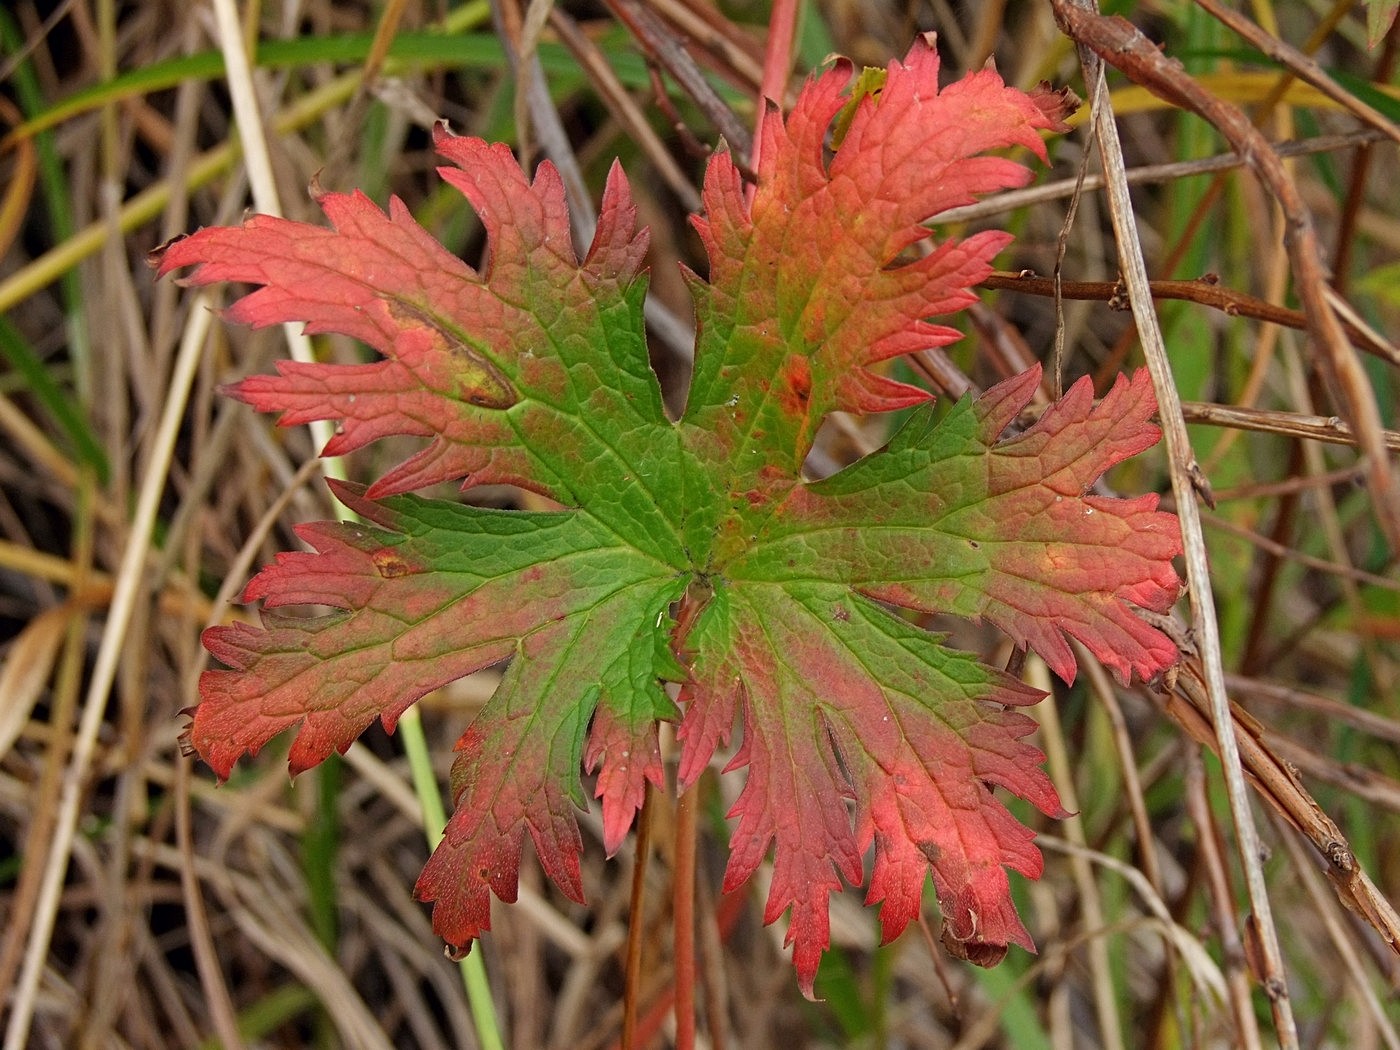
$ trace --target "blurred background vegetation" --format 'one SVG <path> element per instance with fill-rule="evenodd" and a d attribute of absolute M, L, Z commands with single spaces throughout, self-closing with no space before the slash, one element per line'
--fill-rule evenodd
<path fill-rule="evenodd" d="M 304 428 L 282 430 L 216 391 L 287 352 L 283 332 L 225 329 L 174 282 L 153 283 L 145 254 L 182 231 L 237 220 L 251 201 L 232 93 L 251 87 L 284 213 L 319 222 L 307 184 L 402 197 L 425 228 L 473 262 L 484 236 L 469 208 L 434 176 L 429 130 L 436 119 L 572 169 L 577 194 L 596 201 L 611 158 L 621 157 L 652 235 L 652 354 L 669 391 L 684 387 L 692 312 L 677 262 L 704 271 L 703 251 L 687 222 L 707 153 L 723 138 L 741 153 L 752 125 L 771 6 L 758 0 L 239 1 L 237 33 L 252 73 L 225 62 L 212 1 L 10 0 L 0 12 L 0 882 L 0 998 L 7 1048 L 48 1047 L 612 1047 L 623 1037 L 623 945 L 634 928 L 646 960 L 633 1018 L 636 1046 L 670 1046 L 673 803 L 654 799 L 641 910 L 632 915 L 633 849 L 605 862 L 597 813 L 584 818 L 586 907 L 562 899 L 528 860 L 519 905 L 496 909 L 494 933 L 479 947 L 497 1020 L 484 1022 L 409 892 L 427 853 L 421 799 L 400 741 L 373 729 L 344 757 L 290 783 L 274 746 L 219 788 L 175 746 L 202 668 L 201 627 L 252 612 L 235 601 L 252 570 L 297 543 L 291 525 L 335 515 Z M 1356 450 L 1300 318 L 1277 204 L 1206 121 L 1159 101 L 1109 70 L 1139 232 L 1157 289 L 1171 369 L 1214 507 L 1202 507 L 1226 673 L 1265 850 L 1260 859 L 1301 1046 L 1400 1048 L 1400 968 L 1391 900 L 1400 898 L 1400 576 Z M 1029 660 L 1023 673 L 1054 694 L 1037 712 L 1052 771 L 1074 819 L 1020 815 L 1043 833 L 1045 878 L 1012 883 L 1039 950 L 985 971 L 941 955 L 932 893 L 924 927 L 885 947 L 858 890 L 833 899 L 833 942 L 812 1004 L 801 999 L 776 928 L 761 926 L 762 885 L 719 897 L 732 784 L 706 780 L 699 863 L 702 1046 L 1199 1047 L 1271 1045 L 1278 1039 L 1219 763 L 1188 662 L 1174 688 L 1121 687 L 1085 658 L 1085 673 L 1066 688 Z M 1215 97 L 1243 107 L 1272 141 L 1295 143 L 1288 164 L 1327 251 L 1333 289 L 1392 450 L 1400 449 L 1395 335 L 1400 314 L 1397 33 L 1367 42 L 1367 18 L 1394 5 L 1258 0 L 1242 7 L 1266 35 L 1312 56 L 1344 97 L 1328 97 L 1296 77 L 1295 60 L 1239 36 L 1191 2 L 1112 3 Z M 956 320 L 968 337 L 906 375 L 953 397 L 1045 359 L 1061 332 L 1065 381 L 1090 373 L 1101 387 L 1144 360 L 1122 298 L 1106 198 L 1091 180 L 1066 224 L 1077 176 L 1100 168 L 1083 120 L 1052 143 L 1042 193 L 963 214 L 953 230 L 993 225 L 1018 234 L 982 304 Z M 949 79 L 994 60 L 1008 82 L 1084 85 L 1076 52 L 1042 0 L 808 0 L 800 5 L 792 87 L 835 52 L 881 66 L 935 29 Z M 493 670 L 422 701 L 431 768 L 445 778 L 453 741 L 495 685 Z M 831 471 L 883 439 L 889 419 L 829 425 L 811 467 Z M 1171 492 L 1160 447 L 1109 479 L 1124 490 Z M 365 480 L 402 458 L 403 447 L 371 447 L 335 467 Z M 1005 664 L 1012 656 L 992 631 L 938 624 Z M 363 360 L 363 347 L 317 336 L 312 351 L 325 359 Z M 1044 281 L 1059 261 L 1068 298 L 1059 312 Z M 474 490 L 471 497 L 513 506 L 517 493 Z"/>

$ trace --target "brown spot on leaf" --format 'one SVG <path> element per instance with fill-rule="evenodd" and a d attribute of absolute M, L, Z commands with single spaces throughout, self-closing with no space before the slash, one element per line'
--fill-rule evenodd
<path fill-rule="evenodd" d="M 945 925 L 942 932 L 941 939 L 946 950 L 956 958 L 965 960 L 983 968 L 992 968 L 999 964 L 1006 956 L 1008 949 L 1005 944 L 990 944 L 975 939 L 966 941 L 962 941 L 953 936 L 949 927 Z"/>
<path fill-rule="evenodd" d="M 185 239 L 189 235 L 181 233 L 176 235 L 149 251 L 146 257 L 146 264 L 153 269 L 160 269 L 167 250 L 176 243 Z"/>
<path fill-rule="evenodd" d="M 449 356 L 457 389 L 453 392 L 462 401 L 480 407 L 505 410 L 521 400 L 509 380 L 485 354 L 465 343 L 456 332 L 430 311 L 414 304 L 395 299 L 387 299 L 387 306 L 391 317 L 405 326 L 416 323 L 432 330 Z"/>
<path fill-rule="evenodd" d="M 795 355 L 788 358 L 782 369 L 782 389 L 779 395 L 784 409 L 787 413 L 799 417 L 806 417 L 811 395 L 812 380 L 809 361 L 806 357 Z"/>
<path fill-rule="evenodd" d="M 383 548 L 374 552 L 371 556 L 377 570 L 382 577 L 388 579 L 400 577 L 409 574 L 415 570 L 412 565 L 392 548 Z"/>
<path fill-rule="evenodd" d="M 1047 81 L 1041 81 L 1030 94 L 1031 101 L 1053 122 L 1051 130 L 1062 132 L 1070 130 L 1065 122 L 1082 104 L 1082 100 L 1067 86 L 1056 88 Z"/>

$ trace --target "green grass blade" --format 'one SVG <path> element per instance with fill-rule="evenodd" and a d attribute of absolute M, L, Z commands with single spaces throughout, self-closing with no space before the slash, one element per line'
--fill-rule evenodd
<path fill-rule="evenodd" d="M 183 82 L 213 80 L 224 76 L 223 58 L 218 51 L 207 51 L 150 64 L 73 94 L 37 114 L 5 136 L 0 145 L 31 136 L 114 101 L 119 101 L 173 88 Z M 455 69 L 498 70 L 505 66 L 506 58 L 498 38 L 488 33 L 419 32 L 400 34 L 391 47 L 385 69 L 390 75 L 408 70 Z M 268 41 L 260 43 L 255 61 L 258 68 L 275 70 L 294 69 L 320 63 L 351 65 L 365 61 L 374 35 L 367 33 Z M 560 45 L 546 41 L 539 44 L 538 55 L 547 76 L 577 76 L 577 67 L 568 51 Z M 623 53 L 612 57 L 613 66 L 624 83 L 634 88 L 649 83 L 645 64 L 639 55 Z"/>
<path fill-rule="evenodd" d="M 445 810 L 429 753 L 418 707 L 409 708 L 399 720 L 398 731 L 409 760 L 412 778 L 423 812 L 424 829 L 430 848 L 435 848 L 441 838 L 446 822 Z M 505 1050 L 481 953 L 478 949 L 468 954 L 460 963 L 478 1037 L 484 1050 Z"/>
<path fill-rule="evenodd" d="M 34 352 L 17 329 L 5 317 L 0 317 L 0 354 L 68 440 L 72 451 L 81 463 L 91 467 L 104 485 L 110 474 L 109 462 L 83 411 L 69 395 L 53 378 L 48 367 Z"/>

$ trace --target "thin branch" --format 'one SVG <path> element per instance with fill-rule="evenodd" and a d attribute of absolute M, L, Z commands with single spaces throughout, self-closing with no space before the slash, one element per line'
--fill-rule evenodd
<path fill-rule="evenodd" d="M 646 873 L 650 854 L 651 808 L 652 792 L 650 788 L 645 793 L 640 811 L 637 816 L 635 846 L 635 858 L 630 895 L 624 976 L 623 1011 L 621 1038 L 621 1050 L 633 1050 L 636 1046 L 636 1029 L 640 1003 L 643 936 L 645 928 L 644 901 Z"/>
<path fill-rule="evenodd" d="M 1153 300 L 1187 301 L 1213 308 L 1231 316 L 1245 317 L 1298 330 L 1306 329 L 1309 321 L 1303 312 L 1280 306 L 1220 284 L 1209 276 L 1193 280 L 1155 280 L 1148 283 Z M 1107 302 L 1114 309 L 1129 309 L 1122 281 L 1059 281 L 1059 295 L 1064 299 Z M 1055 279 L 1041 276 L 1030 270 L 1017 272 L 994 271 L 982 284 L 987 288 L 1020 292 L 1041 297 L 1051 297 L 1056 294 Z M 1342 325 L 1350 339 L 1357 347 L 1400 367 L 1400 349 L 1368 329 L 1343 320 Z"/>
<path fill-rule="evenodd" d="M 1273 749 L 1266 737 L 1263 725 L 1231 700 L 1228 713 L 1242 766 L 1253 782 L 1259 797 L 1304 835 L 1328 864 L 1327 875 L 1344 907 L 1370 925 L 1393 954 L 1400 956 L 1400 915 L 1360 866 L 1345 835 L 1302 784 L 1296 769 Z M 1219 738 L 1211 726 L 1212 704 L 1208 698 L 1205 673 L 1201 661 L 1192 655 L 1181 663 L 1177 689 L 1167 694 L 1148 694 L 1197 741 L 1217 750 Z"/>
<path fill-rule="evenodd" d="M 647 56 L 668 72 L 714 125 L 728 145 L 740 167 L 746 167 L 752 144 L 749 133 L 737 116 L 705 78 L 693 59 L 667 26 L 649 10 L 632 0 L 604 0 L 608 8 L 632 34 Z"/>
<path fill-rule="evenodd" d="M 1204 518 L 1205 522 L 1213 527 L 1245 540 L 1276 558 L 1294 563 L 1347 580 L 1393 591 L 1400 590 L 1400 582 L 1343 564 L 1310 555 L 1246 527 L 1219 516 L 1207 514 Z"/>
<path fill-rule="evenodd" d="M 1101 174 L 1085 175 L 1081 187 L 1077 177 L 1041 183 L 1018 190 L 1002 192 L 973 204 L 953 208 L 939 214 L 936 221 L 941 226 L 974 221 L 1006 213 L 1015 209 L 1070 197 L 1079 189 L 1087 192 L 1104 188 L 1107 179 Z M 1173 181 L 1183 178 L 1227 171 L 1244 166 L 1248 161 L 1238 153 L 1228 152 L 1211 157 L 1142 166 L 1125 170 L 1125 179 L 1130 186 L 1148 185 Z M 1272 148 L 1281 158 L 1294 158 L 1370 146 L 1386 136 L 1370 129 L 1273 143 Z"/>
<path fill-rule="evenodd" d="M 1354 944 L 1354 935 L 1343 925 L 1342 916 L 1338 914 L 1335 900 L 1329 902 L 1314 865 L 1294 836 L 1285 829 L 1281 839 L 1309 897 L 1313 903 L 1313 913 L 1320 918 L 1331 942 L 1348 973 L 1357 995 L 1370 1014 L 1375 1028 L 1388 1050 L 1400 1050 L 1400 1037 L 1394 1021 L 1378 998 Z"/>
<path fill-rule="evenodd" d="M 693 783 L 682 791 L 676 809 L 674 861 L 674 949 L 676 1050 L 694 1050 L 696 1034 L 695 1001 L 695 889 L 698 824 L 698 783 Z"/>
<path fill-rule="evenodd" d="M 697 212 L 702 208 L 700 198 L 689 177 L 681 168 L 649 123 L 645 114 L 623 85 L 599 48 L 580 28 L 573 18 L 557 8 L 549 13 L 550 24 L 590 78 L 601 96 L 607 100 L 614 113 L 643 151 L 686 211 Z"/>
<path fill-rule="evenodd" d="M 1336 416 L 1326 417 L 1281 411 L 1196 402 L 1184 402 L 1180 405 L 1185 421 L 1213 425 L 1239 430 L 1272 433 L 1333 444 L 1355 446 L 1357 442 L 1351 428 Z M 1385 448 L 1400 452 L 1400 431 L 1382 430 L 1380 436 Z"/>

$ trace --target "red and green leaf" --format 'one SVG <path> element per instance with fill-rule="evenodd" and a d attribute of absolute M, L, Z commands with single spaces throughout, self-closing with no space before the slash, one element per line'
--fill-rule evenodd
<path fill-rule="evenodd" d="M 355 486 L 332 482 L 338 496 L 367 523 L 314 523 L 297 530 L 315 552 L 284 553 L 247 586 L 245 601 L 262 600 L 267 610 L 292 605 L 323 605 L 336 611 L 315 618 L 265 612 L 262 630 L 240 623 L 212 628 L 204 634 L 206 647 L 233 670 L 206 670 L 188 740 L 222 778 L 243 753 L 256 754 L 266 742 L 286 728 L 299 727 L 289 760 L 296 773 L 347 747 L 377 716 L 389 730 L 408 705 L 435 688 L 515 655 L 526 641 L 562 622 L 601 616 L 596 610 L 623 602 L 647 623 L 663 616 L 677 589 L 671 574 L 581 512 L 507 513 L 404 495 L 372 502 Z M 672 666 L 659 661 L 655 644 L 645 635 L 615 655 L 647 670 L 653 682 Z"/>
<path fill-rule="evenodd" d="M 774 109 L 766 113 L 760 131 L 762 161 L 751 205 L 745 199 L 738 171 L 725 152 L 710 162 L 704 185 L 705 216 L 694 219 L 710 257 L 709 281 L 695 284 L 700 331 L 686 420 L 719 435 L 732 467 L 746 463 L 743 443 L 762 446 L 764 466 L 796 478 L 820 421 L 831 411 L 874 412 L 907 407 L 929 399 L 926 391 L 891 380 L 871 367 L 896 356 L 958 339 L 958 331 L 925 320 L 974 303 L 971 287 L 991 273 L 991 259 L 1011 238 L 993 231 L 939 243 L 920 260 L 894 266 L 901 252 L 930 237 L 924 221 L 986 193 L 1024 184 L 1031 175 L 1024 166 L 984 152 L 1013 145 L 1046 155 L 1038 131 L 1058 126 L 1060 96 L 1033 96 L 1006 86 L 992 70 L 976 73 L 939 92 L 937 51 L 920 41 L 902 63 L 891 63 L 880 96 L 860 98 L 841 145 L 828 165 L 823 159 L 827 133 L 843 105 L 852 69 L 844 62 L 808 86 L 787 122 Z"/>
<path fill-rule="evenodd" d="M 731 767 L 748 765 L 747 782 L 730 816 L 738 816 L 724 888 L 729 891 L 746 881 L 776 841 L 774 872 L 764 921 L 772 921 L 792 906 L 788 936 L 804 991 L 810 995 L 820 953 L 828 944 L 827 894 L 862 879 L 862 855 L 874 844 L 874 867 L 868 901 L 885 901 L 880 915 L 886 939 L 897 936 L 917 913 L 926 876 L 931 868 L 947 928 L 956 940 L 981 945 L 1032 944 L 1010 903 L 1004 864 L 1036 877 L 1042 865 L 1028 833 L 993 795 L 988 785 L 1004 786 L 1051 815 L 1063 815 L 1054 788 L 1039 766 L 1043 755 L 1020 739 L 1034 728 L 1033 720 L 1003 709 L 1033 703 L 1042 695 L 890 614 L 841 585 L 806 581 L 783 584 L 743 582 L 716 593 L 690 635 L 695 654 L 685 699 L 681 780 L 694 779 L 741 709 L 745 739 Z M 846 800 L 853 795 L 856 819 L 853 829 Z"/>
<path fill-rule="evenodd" d="M 868 893 L 890 938 L 916 917 L 931 873 L 952 948 L 984 964 L 1030 937 L 1012 907 L 1006 869 L 1038 876 L 1040 853 L 992 790 L 999 787 L 1056 816 L 1061 805 L 1027 737 L 1034 723 L 1015 711 L 1040 695 L 886 608 L 987 619 L 1070 679 L 1075 639 L 1123 676 L 1151 677 L 1176 660 L 1174 647 L 1134 609 L 1166 610 L 1177 594 L 1175 521 L 1149 496 L 1123 500 L 1090 493 L 1104 471 L 1158 440 L 1147 378 L 1124 379 L 1097 405 L 1084 382 L 1021 434 L 1006 434 L 1039 381 L 1034 371 L 953 407 L 941 421 L 919 407 L 885 448 L 819 484 L 802 481 L 799 469 L 826 414 L 917 406 L 930 395 L 884 377 L 879 362 L 955 337 L 929 318 L 966 306 L 1006 236 L 992 233 L 937 243 L 921 258 L 905 261 L 940 211 L 1028 178 L 1021 166 L 984 152 L 1015 145 L 1043 155 L 1039 132 L 1059 126 L 1060 96 L 1017 92 L 986 71 L 939 91 L 935 51 L 923 40 L 886 71 L 881 89 L 847 104 L 851 69 L 842 62 L 807 86 L 791 115 L 765 114 L 763 162 L 751 201 L 727 154 L 711 160 L 698 227 L 711 258 L 708 278 L 691 277 L 700 325 L 689 404 L 680 422 L 668 421 L 647 359 L 642 311 L 646 241 L 620 169 L 610 174 L 595 239 L 582 261 L 574 254 L 560 178 L 547 163 L 529 180 L 505 148 L 437 131 L 443 177 L 463 192 L 486 225 L 491 261 L 476 271 L 437 246 L 396 199 L 386 215 L 361 195 L 319 194 L 331 229 L 256 216 L 237 228 L 203 230 L 164 249 L 161 272 L 193 265 L 190 282 L 243 281 L 260 287 L 228 310 L 230 319 L 260 326 L 294 320 L 361 339 L 382 356 L 372 364 L 280 364 L 278 376 L 245 379 L 232 392 L 285 423 L 337 421 L 331 455 L 395 434 L 423 438 L 423 450 L 368 488 L 336 486 L 360 522 L 302 526 L 310 551 L 283 555 L 250 583 L 246 599 L 264 601 L 264 625 L 212 628 L 205 644 L 227 667 L 205 673 L 188 740 L 220 775 L 288 728 L 294 772 L 345 748 L 377 717 L 387 728 L 424 693 L 495 662 L 510 661 L 498 691 L 460 740 L 452 775 L 455 812 L 417 887 L 442 937 L 463 950 L 489 926 L 489 896 L 512 901 L 525 834 L 560 889 L 580 900 L 582 766 L 595 773 L 608 853 L 620 846 L 649 786 L 664 783 L 657 722 L 680 721 L 680 781 L 690 784 L 743 724 L 732 767 L 746 766 L 725 885 L 738 886 L 773 852 L 768 922 L 791 910 L 788 937 L 807 994 L 828 939 L 828 894 L 864 880 L 863 856 L 873 853 Z M 444 480 L 515 483 L 549 496 L 563 509 L 541 513 L 483 509 L 406 494 Z M 827 132 L 843 107 L 840 147 L 826 160 Z M 297 604 L 331 608 L 311 618 L 281 611 Z"/>
<path fill-rule="evenodd" d="M 793 487 L 766 523 L 764 538 L 733 564 L 732 574 L 771 580 L 819 578 L 830 564 L 841 564 L 846 581 L 872 598 L 924 612 L 944 612 L 991 621 L 1022 647 L 1031 646 L 1065 681 L 1073 681 L 1075 662 L 1066 638 L 1081 641 L 1120 676 L 1150 677 L 1176 659 L 1176 649 L 1164 635 L 1137 617 L 1134 606 L 1162 613 L 1174 602 L 1179 584 L 1170 560 L 1182 550 L 1175 516 L 1158 511 L 1155 494 L 1127 500 L 1087 494 L 1106 469 L 1156 443 L 1161 433 L 1149 420 L 1156 406 L 1146 371 L 1119 379 L 1108 395 L 1096 405 L 1086 376 L 1024 433 L 997 441 L 1033 395 L 1041 374 L 1038 367 L 995 387 L 978 400 L 961 402 L 934 428 L 916 415 L 885 450 L 818 484 Z M 860 528 L 875 519 L 879 528 Z"/>

